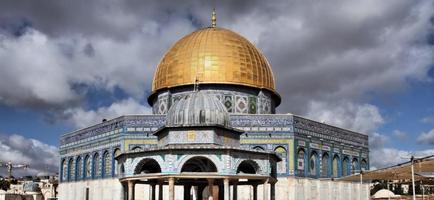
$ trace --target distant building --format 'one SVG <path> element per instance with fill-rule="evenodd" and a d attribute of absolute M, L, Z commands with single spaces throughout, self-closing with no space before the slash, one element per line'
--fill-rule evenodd
<path fill-rule="evenodd" d="M 51 176 L 48 175 L 44 176 L 40 176 L 32 177 L 30 176 L 17 180 L 16 184 L 11 184 L 10 189 L 6 191 L 0 190 L 0 200 L 18 199 L 45 200 L 49 200 L 56 199 L 57 193 L 57 189 L 58 183 L 57 176 Z"/>
<path fill-rule="evenodd" d="M 300 199 L 307 198 L 312 190 L 329 195 L 330 199 L 346 199 L 346 194 L 361 195 L 368 188 L 343 183 L 333 191 L 320 191 L 321 185 L 320 178 L 327 179 L 331 185 L 330 178 L 343 176 L 369 169 L 369 152 L 367 135 L 332 126 L 292 114 L 275 114 L 276 107 L 282 102 L 276 90 L 273 73 L 265 56 L 250 42 L 238 34 L 226 29 L 216 27 L 214 19 L 212 26 L 198 30 L 184 37 L 174 44 L 163 57 L 158 65 L 153 79 L 152 92 L 148 99 L 148 103 L 153 109 L 153 115 L 128 115 L 105 121 L 99 124 L 63 135 L 60 140 L 60 200 L 89 199 L 155 199 L 163 196 L 170 199 L 200 199 L 212 196 L 216 199 L 254 199 L 258 197 L 265 199 Z"/>

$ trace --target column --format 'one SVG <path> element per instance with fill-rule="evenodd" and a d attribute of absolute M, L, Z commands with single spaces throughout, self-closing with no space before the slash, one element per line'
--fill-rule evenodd
<path fill-rule="evenodd" d="M 233 196 L 232 200 L 237 200 L 237 188 L 238 180 L 236 180 L 233 184 Z"/>
<path fill-rule="evenodd" d="M 158 195 L 158 200 L 163 200 L 163 190 L 164 182 L 162 181 L 160 181 L 158 185 L 159 192 Z"/>
<path fill-rule="evenodd" d="M 153 183 L 149 186 L 151 186 L 150 197 L 149 199 L 154 200 L 155 200 L 155 197 L 156 193 L 155 195 L 156 191 L 156 185 L 157 184 Z"/>
<path fill-rule="evenodd" d="M 266 179 L 263 185 L 263 200 L 267 200 L 269 199 L 268 190 L 268 179 Z"/>
<path fill-rule="evenodd" d="M 135 199 L 134 195 L 135 191 L 134 189 L 135 185 L 134 181 L 128 181 L 128 200 L 133 200 Z"/>
<path fill-rule="evenodd" d="M 214 196 L 213 185 L 214 180 L 212 179 L 208 179 L 208 184 L 209 194 L 212 200 L 214 200 Z"/>
<path fill-rule="evenodd" d="M 274 182 L 270 184 L 270 200 L 275 200 L 275 184 L 277 183 Z"/>
<path fill-rule="evenodd" d="M 172 177 L 170 177 L 169 180 L 169 200 L 175 200 L 175 195 L 174 191 L 175 193 L 174 188 L 175 190 L 174 185 L 175 179 Z"/>
<path fill-rule="evenodd" d="M 254 184 L 253 186 L 252 184 L 253 190 L 253 200 L 257 200 L 258 199 L 257 196 L 257 186 L 259 185 Z"/>
<path fill-rule="evenodd" d="M 184 185 L 184 198 L 182 199 L 186 200 L 190 200 L 191 198 L 191 193 L 190 195 L 191 189 L 192 186 L 190 185 Z"/>
<path fill-rule="evenodd" d="M 230 179 L 226 178 L 224 180 L 224 200 L 230 200 L 230 191 L 229 184 L 229 180 Z"/>
<path fill-rule="evenodd" d="M 128 196 L 127 194 L 128 188 L 127 190 L 128 185 L 124 182 L 121 182 L 121 200 L 127 200 Z"/>
<path fill-rule="evenodd" d="M 202 200 L 203 198 L 203 191 L 205 187 L 206 186 L 200 185 L 198 186 L 197 187 L 197 198 L 198 200 Z"/>

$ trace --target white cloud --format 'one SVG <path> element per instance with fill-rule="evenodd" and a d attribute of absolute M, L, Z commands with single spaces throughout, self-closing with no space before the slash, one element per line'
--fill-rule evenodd
<path fill-rule="evenodd" d="M 420 144 L 427 144 L 434 145 L 434 129 L 433 129 L 428 132 L 424 132 L 422 133 L 418 136 L 417 141 Z"/>
<path fill-rule="evenodd" d="M 408 139 L 408 134 L 405 132 L 398 130 L 394 130 L 393 133 L 394 136 L 398 139 L 402 141 L 404 141 Z"/>
<path fill-rule="evenodd" d="M 384 123 L 383 117 L 381 115 L 377 107 L 373 105 L 369 104 L 358 104 L 350 102 L 343 101 L 330 103 L 325 102 L 311 101 L 308 108 L 307 116 L 322 122 L 361 132 L 366 134 L 370 134 L 374 132 L 378 127 Z"/>
<path fill-rule="evenodd" d="M 430 149 L 419 151 L 409 151 L 401 150 L 394 148 L 380 148 L 378 149 L 373 149 L 370 153 L 370 164 L 373 168 L 372 169 L 376 168 L 376 169 L 390 166 L 409 161 L 412 155 L 416 158 L 419 158 L 431 155 L 434 155 L 434 149 Z"/>
<path fill-rule="evenodd" d="M 0 155 L 0 160 L 4 162 L 10 162 L 17 164 L 28 164 L 30 168 L 26 169 L 18 169 L 13 171 L 13 176 L 33 175 L 37 175 L 37 173 L 56 173 L 58 169 L 59 159 L 58 151 L 57 147 L 46 144 L 38 140 L 34 139 L 26 138 L 20 135 L 14 134 L 10 135 L 4 135 L 0 136 L 0 151 L 2 152 Z M 4 167 L 0 171 L 3 176 L 7 176 L 7 171 Z"/>
<path fill-rule="evenodd" d="M 378 107 L 369 103 L 370 94 L 386 95 L 405 88 L 410 80 L 425 81 L 429 79 L 427 73 L 434 60 L 434 49 L 425 40 L 432 31 L 433 3 L 429 0 L 413 1 L 409 0 L 319 1 L 300 1 L 290 2 L 282 0 L 271 3 L 263 1 L 223 1 L 218 3 L 218 26 L 228 27 L 250 39 L 265 53 L 273 68 L 276 78 L 277 90 L 282 96 L 283 102 L 278 111 L 304 115 L 320 121 L 369 134 L 372 148 L 381 153 L 393 154 L 400 150 L 384 148 L 387 137 L 377 132 L 378 127 L 385 123 Z M 210 5 L 197 1 L 160 1 L 156 2 L 138 1 L 94 1 L 85 3 L 79 0 L 73 2 L 59 1 L 55 3 L 41 0 L 37 2 L 16 3 L 16 1 L 0 1 L 0 89 L 0 104 L 23 107 L 60 108 L 60 113 L 67 115 L 69 121 L 77 127 L 81 127 L 123 114 L 149 112 L 149 108 L 138 103 L 149 89 L 154 69 L 163 54 L 171 44 L 195 28 L 192 24 L 208 24 Z M 118 87 L 132 97 L 95 110 L 85 110 L 83 100 L 88 94 L 75 90 L 75 85 L 86 85 L 93 88 L 110 91 Z M 9 34 L 3 23 L 27 18 L 32 25 L 19 37 Z M 52 21 L 51 10 L 57 10 L 60 16 Z M 388 162 L 374 161 L 380 166 Z"/>
<path fill-rule="evenodd" d="M 426 123 L 434 125 L 434 116 L 429 116 L 424 118 L 421 120 L 423 123 Z"/>
<path fill-rule="evenodd" d="M 93 124 L 100 123 L 104 119 L 109 119 L 117 117 L 128 114 L 150 114 L 151 110 L 149 107 L 141 105 L 140 103 L 131 98 L 130 99 L 126 99 L 118 102 L 114 102 L 114 103 L 107 107 L 101 107 L 96 110 L 85 110 L 80 108 L 69 109 L 65 111 L 65 115 L 69 116 L 69 120 L 75 127 L 79 128 L 83 128 Z"/>
<path fill-rule="evenodd" d="M 187 33 L 194 28 L 188 20 L 178 20 L 166 26 L 158 28 L 165 30 L 154 31 L 143 28 L 130 32 L 122 41 L 115 38 L 99 36 L 83 36 L 78 33 L 53 37 L 34 28 L 27 28 L 23 35 L 18 37 L 8 35 L 0 31 L 0 90 L 0 103 L 16 106 L 27 107 L 61 107 L 66 108 L 75 107 L 80 100 L 86 95 L 79 92 L 74 89 L 77 85 L 86 85 L 93 88 L 110 91 L 118 87 L 136 99 L 143 99 L 145 92 L 150 90 L 150 85 L 152 78 L 153 72 L 164 51 L 176 38 L 180 37 L 179 33 Z M 144 20 L 144 24 L 152 24 L 152 20 Z"/>

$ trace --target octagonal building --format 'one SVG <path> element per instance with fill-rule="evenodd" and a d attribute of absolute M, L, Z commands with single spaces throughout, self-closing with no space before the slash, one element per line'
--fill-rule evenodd
<path fill-rule="evenodd" d="M 152 85 L 152 94 L 147 98 L 154 114 L 144 115 L 126 115 L 62 135 L 60 141 L 59 198 L 63 200 L 88 199 L 129 199 L 211 199 L 349 199 L 348 195 L 364 195 L 365 186 L 348 183 L 337 183 L 332 179 L 369 170 L 369 152 L 367 135 L 344 129 L 291 114 L 276 114 L 276 108 L 282 101 L 276 90 L 272 68 L 264 55 L 249 41 L 233 31 L 216 26 L 214 14 L 212 25 L 193 32 L 180 39 L 167 51 L 156 68 Z"/>

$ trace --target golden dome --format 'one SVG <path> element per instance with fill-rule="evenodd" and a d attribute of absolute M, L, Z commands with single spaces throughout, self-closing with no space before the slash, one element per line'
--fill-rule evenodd
<path fill-rule="evenodd" d="M 267 89 L 275 93 L 275 89 L 274 78 L 269 64 L 264 55 L 251 43 L 247 39 L 227 29 L 211 27 L 198 30 L 187 35 L 174 44 L 164 56 L 160 62 L 154 75 L 152 90 L 153 93 L 160 89 L 194 84 L 196 80 L 201 84 L 206 84 L 211 83 L 241 85 L 263 89 Z"/>

